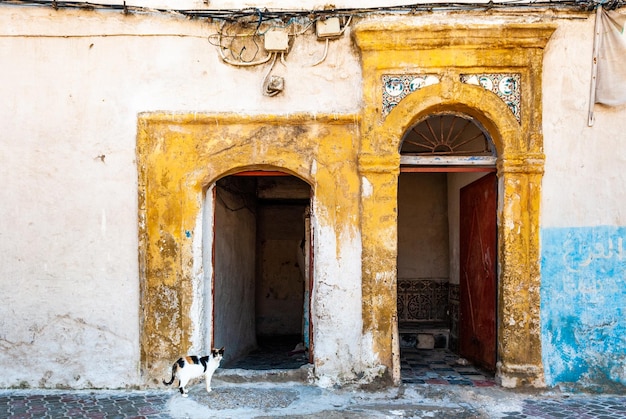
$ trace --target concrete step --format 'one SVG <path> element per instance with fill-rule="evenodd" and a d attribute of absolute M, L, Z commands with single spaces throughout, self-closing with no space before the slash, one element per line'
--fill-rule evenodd
<path fill-rule="evenodd" d="M 313 372 L 313 364 L 306 364 L 299 368 L 295 369 L 272 369 L 258 370 L 231 368 L 223 369 L 218 369 L 214 374 L 213 378 L 216 382 L 220 381 L 228 383 L 256 383 L 263 382 L 280 383 L 291 382 L 308 383 L 312 380 Z"/>

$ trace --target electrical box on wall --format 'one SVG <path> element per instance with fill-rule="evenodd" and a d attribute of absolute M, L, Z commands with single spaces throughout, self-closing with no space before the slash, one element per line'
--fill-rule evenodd
<path fill-rule="evenodd" d="M 271 29 L 265 33 L 264 38 L 264 46 L 267 51 L 272 52 L 287 52 L 289 45 L 289 40 L 288 35 L 286 31 L 281 29 Z"/>
<path fill-rule="evenodd" d="M 323 20 L 318 20 L 316 23 L 316 34 L 318 38 L 326 38 L 340 36 L 342 33 L 340 26 L 339 18 L 335 17 L 334 17 Z"/>

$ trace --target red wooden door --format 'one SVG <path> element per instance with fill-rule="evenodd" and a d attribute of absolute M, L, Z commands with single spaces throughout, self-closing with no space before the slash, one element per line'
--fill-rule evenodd
<path fill-rule="evenodd" d="M 495 371 L 496 359 L 496 239 L 497 235 L 496 214 L 497 179 L 495 173 L 490 173 L 461 189 L 460 194 L 460 308 L 459 319 L 459 354 L 475 364 L 490 371 Z"/>

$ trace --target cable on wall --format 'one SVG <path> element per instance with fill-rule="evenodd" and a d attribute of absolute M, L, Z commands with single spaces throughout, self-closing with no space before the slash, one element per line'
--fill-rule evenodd
<path fill-rule="evenodd" d="M 236 9 L 175 9 L 151 8 L 129 5 L 125 1 L 121 4 L 104 4 L 76 1 L 42 0 L 0 0 L 0 6 L 51 6 L 55 11 L 63 8 L 87 10 L 117 10 L 126 15 L 133 13 L 160 13 L 181 16 L 191 19 L 204 19 L 221 21 L 216 33 L 207 36 L 209 43 L 217 48 L 220 59 L 225 63 L 237 67 L 249 67 L 262 65 L 272 61 L 262 81 L 263 94 L 272 97 L 284 91 L 284 78 L 271 75 L 277 60 L 287 67 L 286 57 L 297 37 L 302 36 L 315 25 L 317 39 L 325 42 L 322 56 L 310 65 L 314 67 L 324 62 L 328 57 L 330 41 L 341 38 L 355 16 L 361 17 L 373 14 L 414 14 L 422 12 L 447 11 L 469 11 L 503 9 L 574 9 L 586 11 L 595 10 L 599 0 L 565 0 L 549 1 L 504 0 L 486 3 L 420 3 L 396 6 L 361 8 L 338 8 L 330 7 L 318 10 L 273 10 L 256 8 Z M 603 0 L 604 8 L 617 8 L 624 4 L 624 0 Z"/>
<path fill-rule="evenodd" d="M 528 8 L 532 9 L 549 8 L 563 8 L 583 10 L 595 10 L 597 2 L 593 0 L 548 0 L 538 1 L 516 0 L 502 0 L 485 3 L 457 3 L 453 2 L 439 3 L 419 3 L 403 5 L 362 8 L 333 8 L 310 10 L 262 10 L 265 19 L 303 18 L 302 17 L 316 18 L 332 16 L 365 15 L 375 13 L 408 13 L 457 10 L 485 10 L 515 8 Z M 190 9 L 154 8 L 130 5 L 125 2 L 121 4 L 104 4 L 92 2 L 80 1 L 38 0 L 0 0 L 0 4 L 26 6 L 42 6 L 51 7 L 56 10 L 65 8 L 89 10 L 116 10 L 125 13 L 164 13 L 175 14 L 191 18 L 223 19 L 232 21 L 258 14 L 259 8 L 235 9 Z M 604 8 L 619 8 L 625 4 L 624 0 L 609 0 Z"/>

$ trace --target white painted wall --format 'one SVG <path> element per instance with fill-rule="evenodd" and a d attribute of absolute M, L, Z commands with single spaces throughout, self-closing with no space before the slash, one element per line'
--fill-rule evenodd
<path fill-rule="evenodd" d="M 205 20 L 189 20 L 169 15 L 76 11 L 1 5 L 0 10 L 0 123 L 0 179 L 0 303 L 0 386 L 71 387 L 127 387 L 141 384 L 139 373 L 139 298 L 137 242 L 137 175 L 135 149 L 137 113 L 151 111 L 271 113 L 310 112 L 358 113 L 361 105 L 361 74 L 358 57 L 347 35 L 331 43 L 327 59 L 318 66 L 311 66 L 322 54 L 323 44 L 306 37 L 298 37 L 285 65 L 277 64 L 275 71 L 286 78 L 285 93 L 272 98 L 261 95 L 261 83 L 268 67 L 236 68 L 223 64 L 207 38 L 216 29 Z M 593 18 L 558 19 L 552 14 L 547 19 L 560 25 L 547 49 L 544 64 L 544 139 L 546 159 L 541 220 L 542 226 L 625 225 L 626 154 L 623 145 L 626 129 L 626 107 L 596 107 L 596 126 L 586 127 L 590 77 Z M 319 282 L 314 292 L 313 314 L 318 317 L 315 339 L 318 371 L 326 384 L 351 376 L 350 365 L 376 365 L 367 336 L 361 335 L 360 236 L 356 231 L 338 239 L 331 227 L 316 225 L 315 270 Z M 437 13 L 414 18 L 418 21 L 469 24 L 502 19 L 482 14 L 467 18 L 456 14 Z M 531 21 L 538 15 L 518 16 L 517 21 Z M 342 306 L 342 317 L 332 316 Z"/>
<path fill-rule="evenodd" d="M 606 225 L 621 226 L 626 225 L 626 190 L 623 186 L 626 182 L 626 104 L 618 107 L 595 106 L 596 123 L 591 127 L 587 126 L 591 72 L 591 60 L 593 44 L 594 15 L 584 20 L 569 20 L 559 21 L 559 26 L 545 50 L 543 88 L 543 118 L 544 150 L 546 157 L 541 218 L 542 227 L 566 227 Z"/>
<path fill-rule="evenodd" d="M 371 350 L 371 339 L 362 336 L 362 327 L 361 254 L 360 234 L 355 231 L 338 238 L 333 229 L 319 223 L 315 216 L 319 209 L 314 201 L 313 217 L 314 243 L 314 287 L 312 291 L 312 308 L 315 372 L 320 386 L 327 387 L 345 381 L 352 381 L 358 378 L 357 374 L 362 371 L 377 370 L 378 366 Z"/>

